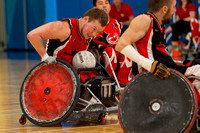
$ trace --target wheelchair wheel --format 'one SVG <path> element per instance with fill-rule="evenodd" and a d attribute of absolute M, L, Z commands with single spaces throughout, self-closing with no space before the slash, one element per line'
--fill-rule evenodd
<path fill-rule="evenodd" d="M 39 126 L 53 126 L 60 123 L 65 120 L 72 112 L 75 108 L 79 98 L 80 94 L 80 80 L 74 68 L 68 63 L 58 59 L 55 63 L 49 64 L 42 62 L 37 65 L 29 72 L 25 78 L 21 87 L 20 96 L 20 103 L 22 111 L 26 118 L 33 123 Z"/>
<path fill-rule="evenodd" d="M 119 111 L 118 109 L 120 123 L 125 132 L 132 133 L 132 132 L 137 133 L 178 133 L 189 132 L 193 125 L 196 119 L 198 105 L 196 95 L 194 90 L 190 82 L 180 73 L 174 70 L 171 70 L 171 74 L 170 78 L 162 80 L 147 72 L 142 73 L 137 76 L 131 81 L 122 94 L 121 99 L 119 105 Z"/>

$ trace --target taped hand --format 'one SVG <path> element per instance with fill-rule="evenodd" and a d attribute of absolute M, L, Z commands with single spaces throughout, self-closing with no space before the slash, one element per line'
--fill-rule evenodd
<path fill-rule="evenodd" d="M 160 79 L 164 79 L 169 77 L 171 74 L 170 73 L 170 69 L 168 67 L 161 63 L 157 61 L 154 61 L 151 68 L 150 72 L 154 75 L 158 76 Z"/>
<path fill-rule="evenodd" d="M 45 55 L 42 56 L 42 61 L 44 61 L 48 64 L 55 62 L 56 62 L 56 58 L 52 56 L 49 56 L 46 52 Z"/>

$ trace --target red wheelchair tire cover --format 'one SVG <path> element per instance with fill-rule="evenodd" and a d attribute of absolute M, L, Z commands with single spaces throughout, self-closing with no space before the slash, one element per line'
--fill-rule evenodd
<path fill-rule="evenodd" d="M 26 79 L 24 85 L 24 93 L 23 91 L 24 96 L 23 99 L 25 112 L 32 118 L 38 121 L 53 121 L 54 119 L 58 119 L 64 115 L 66 111 L 67 112 L 71 105 L 73 101 L 72 102 L 75 92 L 74 94 L 74 89 L 76 85 L 73 83 L 74 78 L 68 69 L 64 68 L 62 65 L 58 64 L 50 64 L 46 65 L 42 65 L 34 70 L 29 75 Z"/>

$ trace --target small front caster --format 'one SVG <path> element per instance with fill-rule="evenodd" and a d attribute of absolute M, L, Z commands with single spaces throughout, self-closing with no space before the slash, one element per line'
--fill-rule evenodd
<path fill-rule="evenodd" d="M 19 122 L 21 125 L 27 124 L 26 123 L 26 118 L 24 114 L 20 117 Z"/>

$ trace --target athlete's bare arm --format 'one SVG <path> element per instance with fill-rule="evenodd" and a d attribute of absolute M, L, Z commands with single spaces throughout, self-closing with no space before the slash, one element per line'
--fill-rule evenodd
<path fill-rule="evenodd" d="M 120 52 L 122 49 L 128 45 L 130 45 L 137 41 L 141 39 L 145 36 L 148 31 L 151 21 L 150 17 L 146 15 L 141 15 L 133 19 L 127 30 L 126 30 L 120 38 L 116 46 L 116 50 Z"/>
<path fill-rule="evenodd" d="M 152 68 L 153 61 L 147 58 L 146 58 L 138 53 L 136 49 L 130 44 L 132 44 L 143 38 L 147 33 L 151 23 L 151 19 L 149 16 L 145 15 L 139 15 L 141 16 L 136 17 L 131 23 L 127 30 L 126 30 L 122 36 L 119 40 L 117 44 L 115 49 L 123 54 L 133 61 L 137 63 L 139 65 L 146 69 L 147 71 L 151 71 L 151 66 Z"/>
<path fill-rule="evenodd" d="M 130 45 L 132 44 L 143 38 L 147 33 L 149 29 L 151 23 L 151 19 L 149 16 L 145 15 L 141 15 L 137 17 L 131 22 L 131 23 L 129 27 L 122 36 L 119 40 L 116 46 L 116 50 L 120 52 L 133 61 L 144 68 L 145 69 L 150 72 L 162 79 L 164 78 L 168 78 L 170 75 L 170 69 L 169 69 L 162 64 L 157 61 L 153 61 L 139 54 L 134 47 Z"/>
<path fill-rule="evenodd" d="M 51 22 L 47 24 L 41 26 L 33 30 L 28 33 L 27 37 L 30 42 L 39 54 L 41 57 L 46 53 L 45 49 L 43 45 L 43 39 L 56 39 L 62 41 L 63 41 L 70 35 L 71 31 L 69 27 L 69 26 L 68 22 L 64 21 L 54 21 L 56 22 Z"/>

